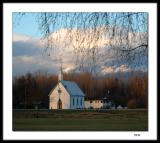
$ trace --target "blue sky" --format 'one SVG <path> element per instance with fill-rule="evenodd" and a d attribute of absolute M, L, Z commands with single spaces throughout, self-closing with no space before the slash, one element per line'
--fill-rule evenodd
<path fill-rule="evenodd" d="M 38 26 L 37 20 L 38 16 L 37 18 L 38 13 L 27 13 L 23 16 L 18 15 L 17 13 L 13 13 L 13 32 L 20 34 L 23 34 L 34 37 L 40 37 L 41 35 L 41 33 Z M 63 27 L 64 28 L 70 28 L 70 24 L 67 23 L 70 23 L 70 18 L 76 13 L 49 13 L 52 15 L 57 14 L 60 18 L 56 25 L 55 23 L 54 30 L 52 26 L 50 28 L 53 30 L 51 31 L 56 31 Z M 140 22 L 141 20 L 134 20 L 135 19 L 136 19 L 136 16 L 133 16 L 133 22 L 132 28 L 136 31 L 137 22 L 138 23 L 139 23 L 138 25 L 140 25 L 138 31 L 141 32 L 146 32 L 148 27 L 143 27 Z M 113 13 L 107 13 L 109 14 L 107 15 L 111 14 L 110 15 L 112 14 L 112 16 L 107 22 L 100 17 L 100 20 L 97 21 L 101 23 L 97 23 L 96 25 L 100 26 L 110 24 L 108 25 L 112 25 L 114 22 L 113 20 L 115 16 Z M 81 18 L 77 17 L 78 24 L 77 21 L 75 27 L 83 27 L 83 21 L 81 21 Z M 117 26 L 122 26 L 122 22 L 122 18 L 120 18 L 115 22 L 119 25 Z M 93 27 L 95 23 L 89 23 L 87 26 L 87 24 L 84 26 L 89 27 Z M 144 16 L 144 14 L 147 20 L 148 14 L 149 13 L 143 13 L 142 15 Z M 119 17 L 121 17 L 121 13 L 114 13 Z M 88 17 L 90 13 L 85 13 L 84 18 L 86 14 Z M 67 19 L 65 19 L 66 14 L 68 14 Z M 126 22 L 126 26 L 127 25 L 130 24 Z M 66 20 L 68 22 L 63 22 Z M 138 18 L 141 19 L 141 17 Z M 123 25 L 124 27 L 125 25 L 125 24 Z M 77 15 L 79 14 L 78 12 Z M 87 20 L 86 21 L 87 23 Z"/>
<path fill-rule="evenodd" d="M 19 34 L 26 35 L 34 37 L 39 37 L 41 36 L 40 32 L 38 28 L 38 24 L 37 24 L 35 15 L 32 13 L 28 13 L 24 16 L 21 16 L 16 13 L 14 13 L 12 14 L 13 18 L 12 16 L 13 20 L 13 32 Z"/>
<path fill-rule="evenodd" d="M 38 19 L 38 13 L 27 13 L 22 17 L 16 14 L 18 13 L 13 13 L 13 44 L 12 49 L 13 71 L 13 75 L 19 75 L 24 74 L 28 72 L 35 72 L 39 70 L 42 71 L 46 71 L 49 73 L 56 73 L 59 67 L 59 63 L 51 57 L 57 57 L 60 53 L 55 53 L 50 57 L 42 54 L 46 46 L 42 44 L 40 40 L 41 35 L 41 31 L 39 29 L 37 21 L 42 19 Z M 58 48 L 62 48 L 64 43 L 69 39 L 63 35 L 71 29 L 70 23 L 72 22 L 71 19 L 74 13 L 49 13 L 52 14 L 57 14 L 58 20 L 54 27 L 50 26 L 52 35 L 52 40 L 54 43 L 53 47 Z M 126 71 L 130 70 L 134 66 L 126 64 L 121 62 L 118 66 L 118 63 L 112 62 L 116 60 L 114 59 L 107 59 L 96 68 L 107 73 L 117 71 L 121 71 L 119 70 Z M 75 67 L 70 51 L 65 51 L 68 49 L 66 48 L 61 51 L 63 55 L 64 69 L 65 71 L 76 68 Z M 107 23 L 101 16 L 97 24 L 98 25 L 98 29 L 101 34 L 105 32 L 104 26 L 108 25 L 112 26 L 113 25 L 114 14 L 110 12 L 113 16 Z M 77 17 L 78 18 L 74 21 L 73 28 L 77 28 L 80 35 L 83 36 L 83 30 L 81 29 L 84 25 L 82 20 L 81 22 L 81 18 Z M 102 36 L 99 40 L 99 44 L 102 50 L 98 53 L 103 53 L 104 45 L 110 40 Z M 146 65 L 145 61 L 147 61 L 146 56 L 145 57 L 141 57 L 142 65 L 138 65 L 138 69 L 146 69 Z M 137 31 L 135 26 L 133 24 L 132 27 L 135 31 L 133 32 L 144 32 L 148 31 L 146 27 L 140 27 Z M 87 23 L 85 28 L 94 27 L 95 22 L 89 23 L 88 18 L 84 21 Z M 125 25 L 121 25 L 122 21 L 120 17 L 116 22 L 118 27 L 123 29 Z M 55 40 L 58 33 L 62 37 L 57 41 Z M 136 26 L 137 22 L 141 25 L 141 23 L 133 18 L 133 22 Z M 70 30 L 71 34 L 73 34 L 73 37 L 76 37 L 74 30 Z M 87 35 L 90 33 L 86 33 L 86 39 L 93 35 Z M 91 13 L 86 13 L 82 16 L 88 15 Z M 70 45 L 69 41 L 67 46 L 71 47 L 71 43 Z M 95 30 L 93 28 L 90 34 Z M 145 13 L 146 18 L 147 20 L 147 13 Z M 68 14 L 67 20 L 65 15 Z M 118 12 L 118 17 L 120 14 Z M 64 39 L 65 41 L 61 40 Z M 74 43 L 74 38 L 73 41 Z"/>

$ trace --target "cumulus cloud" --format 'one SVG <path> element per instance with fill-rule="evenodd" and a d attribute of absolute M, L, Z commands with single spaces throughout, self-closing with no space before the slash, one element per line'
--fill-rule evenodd
<path fill-rule="evenodd" d="M 13 60 L 13 75 L 20 75 L 24 74 L 28 72 L 35 72 L 41 70 L 39 71 L 44 71 L 49 73 L 53 73 L 57 71 L 57 66 L 58 68 L 57 64 L 52 62 L 48 59 L 40 55 L 38 56 L 17 56 L 12 58 Z"/>
<path fill-rule="evenodd" d="M 55 45 L 55 47 L 63 47 L 67 45 L 70 48 L 68 49 L 77 48 L 92 48 L 96 47 L 97 48 L 106 46 L 109 42 L 109 38 L 107 38 L 106 32 L 106 28 L 104 27 L 97 27 L 95 30 L 91 29 L 85 29 L 87 30 L 79 29 L 61 29 L 58 31 L 50 34 L 49 38 L 51 43 Z"/>
<path fill-rule="evenodd" d="M 77 60 L 81 60 L 81 62 L 85 63 L 87 68 L 87 64 L 90 65 L 91 63 L 90 58 L 92 58 L 93 49 L 96 53 L 97 57 L 95 57 L 98 62 L 94 65 L 94 69 L 103 73 L 121 72 L 130 71 L 134 66 L 123 61 L 117 63 L 114 56 L 114 52 L 111 46 L 118 47 L 120 43 L 115 41 L 119 41 L 118 33 L 113 40 L 108 33 L 112 33 L 111 28 L 105 27 L 97 27 L 95 30 L 91 29 L 84 30 L 82 29 L 61 29 L 57 31 L 52 33 L 46 38 L 42 40 L 23 35 L 18 35 L 20 34 L 13 33 L 13 45 L 12 49 L 13 55 L 13 75 L 25 73 L 30 71 L 31 72 L 38 70 L 45 70 L 50 72 L 57 72 L 61 62 L 62 62 L 63 66 L 65 72 L 69 72 L 77 69 L 75 62 Z M 145 43 L 147 42 L 147 38 L 146 33 L 129 33 L 129 39 L 131 43 L 130 45 L 131 47 L 135 46 L 141 43 L 135 42 L 137 41 Z M 51 41 L 50 42 L 52 47 L 47 48 L 46 50 L 47 40 Z M 125 46 L 126 42 L 124 38 L 121 41 L 121 45 Z M 147 68 L 144 62 L 141 67 L 139 64 L 139 68 Z M 119 29 L 121 28 L 117 28 L 117 33 Z M 144 58 L 142 56 L 142 62 Z M 143 56 L 146 58 L 146 55 Z M 75 56 L 77 53 L 77 57 Z"/>
<path fill-rule="evenodd" d="M 41 54 L 42 52 L 42 50 L 37 47 L 39 46 L 35 44 L 37 43 L 33 43 L 29 41 L 24 41 L 26 42 L 20 41 L 15 41 L 17 42 L 13 42 L 12 46 L 13 50 L 12 55 L 14 56 L 29 55 L 27 56 L 31 55 L 29 56 Z"/>
<path fill-rule="evenodd" d="M 56 63 L 52 62 L 48 57 L 43 55 L 44 48 L 40 39 L 38 39 L 27 36 L 14 33 L 13 34 L 12 50 L 12 54 L 13 76 L 16 75 L 20 75 L 24 74 L 28 72 L 35 72 L 39 70 L 43 71 L 54 72 L 57 67 Z"/>
<path fill-rule="evenodd" d="M 27 41 L 32 39 L 32 38 L 26 35 L 19 34 L 15 33 L 13 33 L 12 37 L 13 35 L 13 40 L 14 42 L 19 41 Z"/>

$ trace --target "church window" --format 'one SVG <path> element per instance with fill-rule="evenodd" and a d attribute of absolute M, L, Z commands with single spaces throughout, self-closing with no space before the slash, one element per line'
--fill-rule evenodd
<path fill-rule="evenodd" d="M 78 104 L 78 97 L 77 99 L 77 106 Z"/>
<path fill-rule="evenodd" d="M 73 107 L 74 105 L 74 97 L 73 99 Z"/>

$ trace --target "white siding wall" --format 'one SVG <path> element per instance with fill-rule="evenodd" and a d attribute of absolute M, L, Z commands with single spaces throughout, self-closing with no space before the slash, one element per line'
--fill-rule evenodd
<path fill-rule="evenodd" d="M 90 108 L 91 107 L 90 103 L 91 102 L 87 100 L 86 102 L 85 100 L 85 108 Z"/>
<path fill-rule="evenodd" d="M 49 99 L 49 109 L 57 109 L 57 105 L 58 97 L 55 91 L 53 91 L 50 96 Z"/>
<path fill-rule="evenodd" d="M 71 96 L 71 99 L 70 96 L 67 91 L 66 91 L 61 83 L 60 82 L 59 87 L 57 85 L 56 87 L 52 93 L 50 95 L 49 109 L 57 109 L 57 103 L 59 99 L 59 97 L 58 90 L 60 86 L 60 88 L 62 92 L 61 93 L 60 98 L 62 102 L 62 109 L 71 109 L 84 108 L 85 104 L 84 103 L 84 97 L 82 96 Z M 74 100 L 74 106 L 73 103 L 73 98 Z M 82 106 L 81 103 L 81 99 L 82 101 Z M 78 99 L 78 103 L 77 105 L 77 101 Z"/>
<path fill-rule="evenodd" d="M 62 90 L 60 97 L 60 98 L 62 102 L 62 109 L 70 109 L 70 95 L 68 93 L 61 84 L 60 82 L 59 87 L 57 86 L 51 94 L 50 96 L 50 100 L 49 109 L 57 109 L 57 103 L 59 99 L 59 97 L 58 90 L 60 86 L 61 92 Z"/>
<path fill-rule="evenodd" d="M 93 109 L 102 108 L 103 106 L 103 101 L 101 100 L 88 100 L 86 101 L 85 102 L 85 108 L 91 108 L 92 106 Z M 91 101 L 93 102 L 91 103 L 90 101 Z"/>

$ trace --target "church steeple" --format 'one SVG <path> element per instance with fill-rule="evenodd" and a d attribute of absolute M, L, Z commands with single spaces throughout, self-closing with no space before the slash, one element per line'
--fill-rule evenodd
<path fill-rule="evenodd" d="M 63 81 L 63 73 L 62 66 L 61 66 L 59 75 L 58 76 L 58 81 Z"/>

